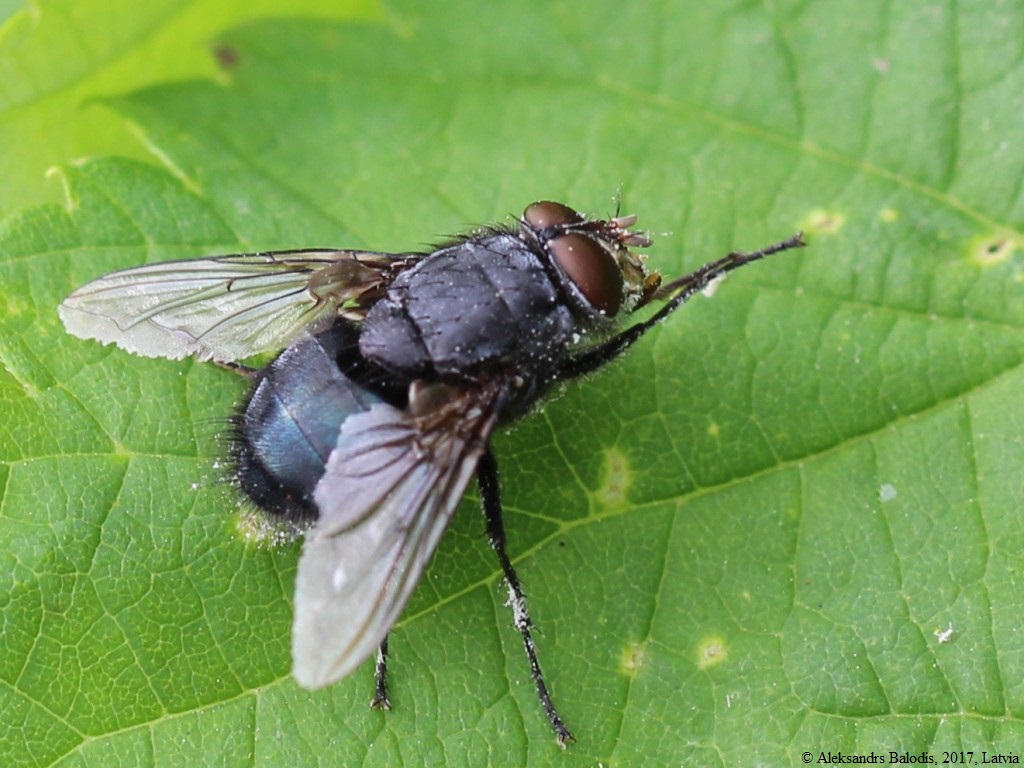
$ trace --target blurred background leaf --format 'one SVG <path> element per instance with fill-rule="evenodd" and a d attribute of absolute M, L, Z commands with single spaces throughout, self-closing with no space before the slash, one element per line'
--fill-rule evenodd
<path fill-rule="evenodd" d="M 0 665 L 0 749 L 9 764 L 488 764 L 579 765 L 800 763 L 802 752 L 1019 751 L 1024 743 L 1024 643 L 1018 629 L 1024 587 L 1022 339 L 1022 4 L 808 4 L 494 3 L 477 6 L 263 4 L 255 11 L 172 2 L 144 11 L 98 0 L 88 6 L 46 2 L 8 17 L 0 41 L 6 157 L 0 230 L 0 560 L 4 652 Z M 599 215 L 612 212 L 616 192 L 657 238 L 650 263 L 672 276 L 734 248 L 755 248 L 805 228 L 812 247 L 742 270 L 707 301 L 700 297 L 607 372 L 567 391 L 498 440 L 510 538 L 539 629 L 540 660 L 578 742 L 560 754 L 539 710 L 474 500 L 465 503 L 393 637 L 393 713 L 369 712 L 370 668 L 323 692 L 307 693 L 290 682 L 289 628 L 296 547 L 252 544 L 223 475 L 218 435 L 245 382 L 209 365 L 144 360 L 64 335 L 54 308 L 72 288 L 109 270 L 149 261 L 255 249 L 327 245 L 403 251 L 551 197 Z M 58 162 L 64 190 L 44 184 L 44 169 Z"/>
<path fill-rule="evenodd" d="M 40 0 L 22 7 L 0 8 L 0 143 L 6 150 L 0 158 L 0 176 L 9 182 L 0 186 L 0 212 L 10 212 L 36 201 L 60 201 L 60 186 L 45 183 L 45 171 L 52 166 L 86 155 L 112 153 L 144 159 L 151 158 L 123 120 L 98 106 L 100 98 L 150 84 L 195 78 L 220 78 L 216 60 L 225 55 L 215 44 L 219 31 L 249 20 L 287 16 L 330 19 L 382 19 L 382 9 L 372 0 L 347 0 L 338 3 L 319 0 L 224 0 L 220 2 L 156 0 L 141 4 L 127 0 L 97 0 L 85 3 L 74 0 Z"/>

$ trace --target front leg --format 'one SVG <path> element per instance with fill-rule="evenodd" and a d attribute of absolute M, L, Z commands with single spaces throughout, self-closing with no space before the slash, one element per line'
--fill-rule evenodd
<path fill-rule="evenodd" d="M 654 295 L 654 299 L 667 299 L 666 303 L 649 319 L 631 327 L 566 362 L 555 372 L 554 381 L 571 380 L 596 371 L 623 353 L 656 325 L 665 319 L 696 293 L 703 290 L 730 271 L 772 254 L 805 246 L 801 232 L 786 240 L 754 252 L 733 252 L 722 258 L 704 265 L 693 272 L 674 280 L 658 289 Z"/>

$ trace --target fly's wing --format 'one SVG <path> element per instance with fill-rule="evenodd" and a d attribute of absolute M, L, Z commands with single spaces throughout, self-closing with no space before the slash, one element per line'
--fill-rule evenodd
<path fill-rule="evenodd" d="M 77 289 L 61 303 L 58 312 L 68 331 L 76 336 L 113 344 L 141 356 L 177 359 L 191 356 L 228 362 L 285 347 L 306 330 L 317 331 L 342 314 L 358 321 L 398 272 L 421 257 L 415 254 L 392 255 L 372 252 L 324 249 L 247 254 L 153 264 L 107 274 Z"/>
<path fill-rule="evenodd" d="M 299 684 L 314 690 L 340 680 L 374 652 L 399 616 L 428 563 L 484 451 L 504 395 L 498 385 L 459 391 L 439 384 L 415 396 L 407 411 L 382 403 L 345 421 L 337 446 L 313 495 L 321 513 L 317 524 L 306 537 L 296 579 L 293 637 L 293 674 Z"/>

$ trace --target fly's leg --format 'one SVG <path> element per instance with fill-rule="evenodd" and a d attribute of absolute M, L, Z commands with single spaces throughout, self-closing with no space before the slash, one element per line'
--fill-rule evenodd
<path fill-rule="evenodd" d="M 247 366 L 243 364 L 231 361 L 225 361 L 211 360 L 212 363 L 224 369 L 245 377 L 250 377 L 257 372 L 258 369 Z"/>
<path fill-rule="evenodd" d="M 571 359 L 559 368 L 554 378 L 559 381 L 573 379 L 596 371 L 624 352 L 652 328 L 666 318 L 696 293 L 703 290 L 730 271 L 770 255 L 804 246 L 801 232 L 790 238 L 757 251 L 749 252 L 733 252 L 722 258 L 704 265 L 693 272 L 663 285 L 653 295 L 653 299 L 667 299 L 666 303 L 646 321 L 629 327 L 621 333 Z"/>
<path fill-rule="evenodd" d="M 479 462 L 477 474 L 489 540 L 499 560 L 509 595 L 509 604 L 512 609 L 514 625 L 520 633 L 540 702 L 559 743 L 563 747 L 574 738 L 557 712 L 544 679 L 537 657 L 535 645 L 532 635 L 532 625 L 519 579 L 507 554 L 500 494 L 498 467 L 492 451 L 488 448 Z"/>
<path fill-rule="evenodd" d="M 386 710 L 391 710 L 391 705 L 388 697 L 387 688 L 387 668 L 388 646 L 388 635 L 385 636 L 378 650 L 375 666 L 375 693 L 370 705 L 371 708 L 380 708 Z"/>

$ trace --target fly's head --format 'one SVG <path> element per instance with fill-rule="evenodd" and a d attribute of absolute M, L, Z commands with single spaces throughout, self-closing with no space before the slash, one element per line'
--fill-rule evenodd
<path fill-rule="evenodd" d="M 650 300 L 660 284 L 660 276 L 645 269 L 645 255 L 637 253 L 630 248 L 645 248 L 653 243 L 645 234 L 630 229 L 636 223 L 636 215 L 620 216 L 605 220 L 588 218 L 564 204 L 550 201 L 540 201 L 527 206 L 520 220 L 520 235 L 543 252 L 556 272 L 558 280 L 576 310 L 593 319 L 614 318 L 623 310 L 630 311 Z"/>

